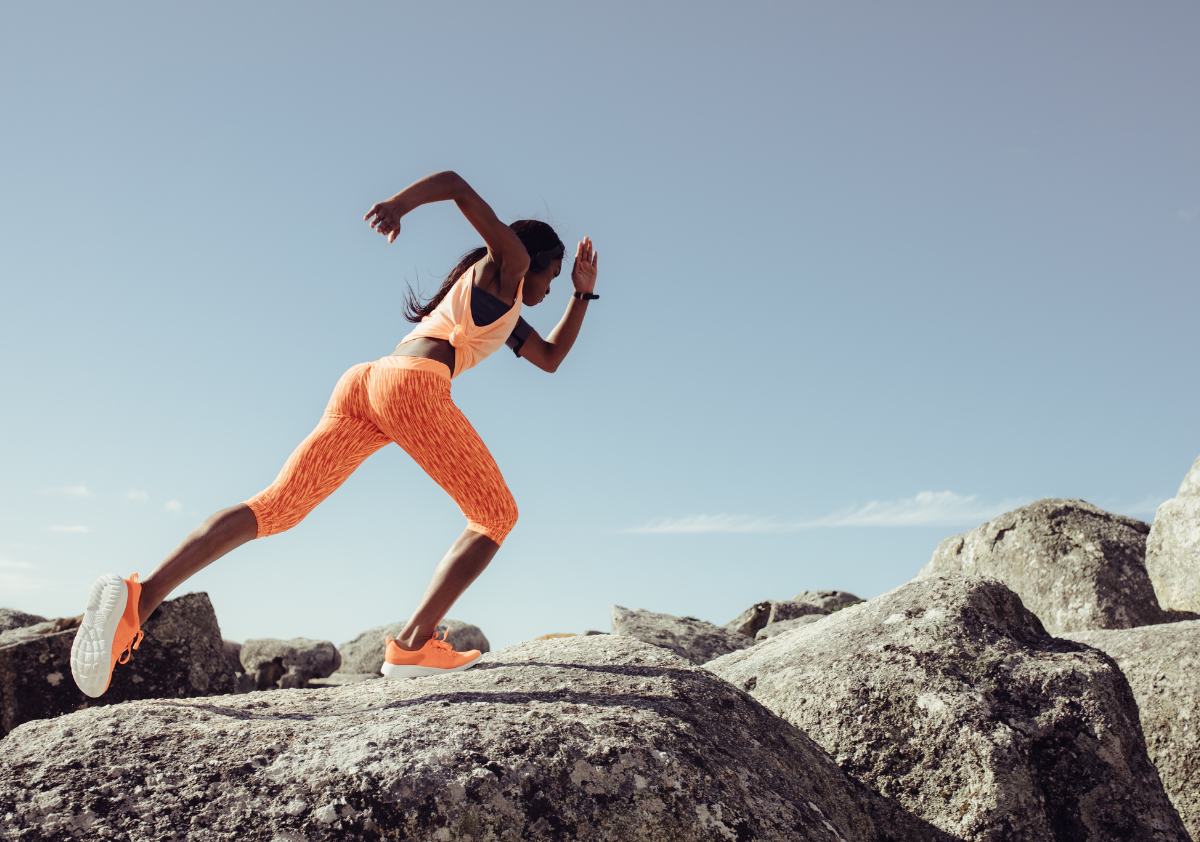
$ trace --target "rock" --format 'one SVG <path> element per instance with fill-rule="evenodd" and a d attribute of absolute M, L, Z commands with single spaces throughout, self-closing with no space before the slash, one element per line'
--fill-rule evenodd
<path fill-rule="evenodd" d="M 0 608 L 0 632 L 27 627 L 46 622 L 47 618 L 8 608 Z"/>
<path fill-rule="evenodd" d="M 794 602 L 810 604 L 830 612 L 864 601 L 852 593 L 834 590 L 810 591 L 805 590 L 793 598 Z"/>
<path fill-rule="evenodd" d="M 1130 629 L 1074 632 L 1065 636 L 1103 651 L 1115 660 L 1128 680 L 1137 703 L 1150 759 L 1157 768 L 1165 789 L 1193 839 L 1200 839 L 1200 679 L 1200 620 Z"/>
<path fill-rule="evenodd" d="M 995 579 L 955 576 L 917 580 L 875 599 L 840 611 L 815 623 L 706 664 L 706 668 L 744 689 L 820 743 L 849 774 L 938 827 L 962 839 L 1013 842 L 1032 840 L 1147 840 L 1185 842 L 1187 834 L 1148 757 L 1130 685 L 1110 658 L 1098 650 L 1051 636 L 1015 594 Z"/>
<path fill-rule="evenodd" d="M 1158 509 L 1148 539 L 1146 551 L 1146 567 L 1161 606 L 1166 611 L 1200 613 L 1200 457 L 1198 457 L 1180 487 L 1176 497 L 1163 503 Z"/>
<path fill-rule="evenodd" d="M 767 624 L 771 609 L 771 601 L 764 601 L 753 605 L 733 620 L 725 624 L 722 628 L 733 633 L 750 637 L 754 637 L 758 630 Z"/>
<path fill-rule="evenodd" d="M 756 604 L 722 627 L 727 630 L 750 637 L 754 639 L 760 630 L 773 623 L 777 623 L 807 615 L 824 615 L 830 611 L 812 603 L 789 601 L 778 601 L 768 600 Z"/>
<path fill-rule="evenodd" d="M 612 635 L 631 637 L 669 650 L 695 664 L 702 664 L 716 657 L 754 645 L 754 639 L 691 617 L 678 617 L 646 611 L 642 609 L 631 610 L 615 605 L 611 609 L 612 625 Z"/>
<path fill-rule="evenodd" d="M 540 636 L 534 639 L 539 640 L 562 639 L 577 636 L 572 633 L 552 633 Z"/>
<path fill-rule="evenodd" d="M 665 651 L 624 636 L 600 635 L 520 644 L 487 656 L 472 670 L 406 681 L 379 680 L 330 689 L 272 692 L 200 702 L 146 701 L 108 710 L 87 710 L 52 723 L 28 723 L 10 734 L 0 755 L 0 838 L 59 839 L 72 836 L 142 840 L 329 840 L 362 839 L 697 842 L 813 840 L 948 842 L 948 837 L 850 779 L 803 733 L 772 715 L 748 695 Z"/>
<path fill-rule="evenodd" d="M 811 624 L 824 618 L 828 614 L 810 614 L 769 624 L 761 629 L 756 635 L 756 641 L 762 641 L 791 630 Z"/>
<path fill-rule="evenodd" d="M 109 688 L 100 699 L 89 699 L 78 690 L 70 673 L 70 653 L 76 629 L 57 630 L 78 620 L 49 621 L 31 628 L 44 631 L 29 636 L 30 629 L 11 630 L 2 636 L 8 643 L 0 642 L 0 735 L 29 720 L 54 717 L 80 709 L 145 698 L 180 698 L 230 693 L 234 688 L 234 676 L 226 658 L 218 623 L 206 593 L 192 593 L 162 603 L 143 626 L 144 638 L 126 665 L 117 665 Z M 18 642 L 11 636 L 15 634 L 23 636 Z"/>
<path fill-rule="evenodd" d="M 342 670 L 349 673 L 380 673 L 384 658 L 387 635 L 399 637 L 407 621 L 400 621 L 389 625 L 372 628 L 364 632 L 352 641 L 342 644 L 339 648 L 342 658 Z M 489 642 L 479 627 L 458 620 L 446 619 L 436 629 L 439 634 L 445 632 L 447 641 L 456 651 L 465 652 L 474 649 L 486 654 L 490 649 Z"/>
<path fill-rule="evenodd" d="M 241 643 L 223 639 L 223 645 L 230 668 L 234 673 L 235 687 L 233 692 L 240 693 L 250 692 L 257 689 L 255 676 L 246 674 L 240 660 Z"/>
<path fill-rule="evenodd" d="M 302 638 L 284 639 L 248 639 L 240 648 L 240 661 L 247 675 L 255 678 L 256 689 L 261 690 L 271 689 L 277 686 L 284 688 L 302 688 L 307 686 L 310 679 L 327 677 L 339 669 L 343 660 L 332 642 Z"/>
<path fill-rule="evenodd" d="M 1145 541 L 1150 526 L 1135 519 L 1109 513 L 1081 500 L 1044 499 L 1000 516 L 967 533 L 948 538 L 940 544 L 929 563 L 918 573 L 918 579 L 951 574 L 991 576 L 1004 582 L 1041 621 L 1051 634 L 1099 628 L 1128 628 L 1186 618 L 1169 616 L 1160 609 L 1145 566 Z"/>
<path fill-rule="evenodd" d="M 772 601 L 767 625 L 780 623 L 806 616 L 824 616 L 832 612 L 813 602 L 794 601 Z"/>

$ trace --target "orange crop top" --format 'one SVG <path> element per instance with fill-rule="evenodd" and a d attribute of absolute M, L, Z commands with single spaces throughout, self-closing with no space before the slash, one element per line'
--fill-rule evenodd
<path fill-rule="evenodd" d="M 472 271 L 463 273 L 437 307 L 428 315 L 401 341 L 400 346 L 416 338 L 427 337 L 448 340 L 455 350 L 455 363 L 452 378 L 475 365 L 505 344 L 520 317 L 523 280 L 519 283 L 514 303 L 508 312 L 495 321 L 484 326 L 477 326 L 474 321 L 470 304 L 474 285 L 475 267 Z"/>

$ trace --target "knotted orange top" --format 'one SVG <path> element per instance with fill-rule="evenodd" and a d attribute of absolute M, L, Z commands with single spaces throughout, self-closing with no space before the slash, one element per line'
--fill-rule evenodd
<path fill-rule="evenodd" d="M 470 305 L 475 273 L 474 268 L 469 272 L 464 272 L 437 307 L 428 315 L 401 341 L 400 345 L 421 337 L 428 337 L 448 340 L 455 350 L 455 363 L 452 378 L 477 364 L 504 344 L 516 325 L 520 315 L 523 280 L 518 285 L 514 303 L 507 313 L 494 322 L 481 327 L 474 324 Z"/>

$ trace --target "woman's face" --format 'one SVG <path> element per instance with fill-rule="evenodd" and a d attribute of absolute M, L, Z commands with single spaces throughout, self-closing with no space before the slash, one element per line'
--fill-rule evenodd
<path fill-rule="evenodd" d="M 561 273 L 562 258 L 552 261 L 545 270 L 537 271 L 530 271 L 525 274 L 522 298 L 523 306 L 536 306 L 545 298 L 549 291 L 551 282 Z"/>

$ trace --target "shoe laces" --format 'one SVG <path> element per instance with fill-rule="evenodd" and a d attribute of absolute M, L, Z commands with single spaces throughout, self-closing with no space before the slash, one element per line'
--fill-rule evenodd
<path fill-rule="evenodd" d="M 126 647 L 118 661 L 119 664 L 124 664 L 128 662 L 132 654 L 132 650 L 136 650 L 144 636 L 144 631 L 139 629 Z"/>
<path fill-rule="evenodd" d="M 443 637 L 439 639 L 436 632 L 430 643 L 433 647 L 444 650 L 454 652 L 453 647 L 447 642 L 448 630 L 443 633 Z"/>

